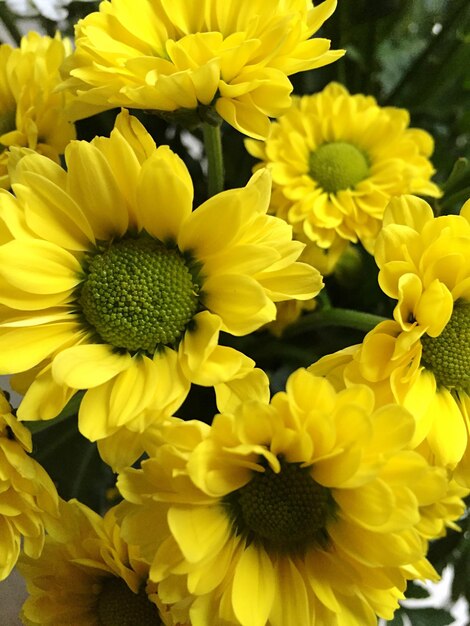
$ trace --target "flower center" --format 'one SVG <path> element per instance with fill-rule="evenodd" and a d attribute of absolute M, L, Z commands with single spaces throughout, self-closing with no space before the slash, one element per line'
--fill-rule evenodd
<path fill-rule="evenodd" d="M 441 334 L 435 338 L 425 335 L 421 338 L 422 348 L 422 362 L 425 367 L 433 372 L 438 385 L 453 388 L 470 391 L 470 302 L 457 301 L 454 305 L 452 316 Z"/>
<path fill-rule="evenodd" d="M 152 354 L 161 346 L 177 344 L 188 324 L 198 309 L 198 296 L 199 286 L 182 254 L 174 248 L 168 248 L 160 242 L 147 237 L 136 239 L 126 239 L 113 244 L 106 250 L 89 257 L 85 268 L 86 278 L 82 285 L 78 302 L 87 321 L 97 332 L 103 341 L 119 348 L 124 348 L 130 351 L 143 351 Z"/>
<path fill-rule="evenodd" d="M 309 161 L 309 173 L 312 179 L 328 193 L 335 193 L 341 190 L 353 187 L 359 182 L 367 177 L 369 173 L 369 165 L 368 160 L 364 153 L 358 148 L 350 143 L 338 141 L 324 144 L 310 154 Z"/>
<path fill-rule="evenodd" d="M 157 607 L 149 599 L 144 589 L 137 594 L 133 592 L 122 579 L 113 577 L 105 582 L 98 598 L 97 613 L 98 611 L 99 626 L 161 626 L 162 623 L 160 619 Z"/>
<path fill-rule="evenodd" d="M 234 522 L 235 532 L 246 536 L 247 540 L 257 542 L 269 551 L 294 553 L 303 552 L 311 545 L 326 545 L 328 541 L 326 526 L 329 519 L 334 516 L 336 506 L 329 489 L 315 482 L 310 474 L 310 468 L 302 466 L 298 463 L 289 463 L 280 457 L 281 470 L 276 474 L 268 465 L 264 472 L 254 473 L 251 481 L 238 490 L 224 497 L 223 504 Z"/>

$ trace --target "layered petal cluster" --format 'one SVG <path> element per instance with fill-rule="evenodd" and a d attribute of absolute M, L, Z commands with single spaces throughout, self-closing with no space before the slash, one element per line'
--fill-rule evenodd
<path fill-rule="evenodd" d="M 394 312 L 394 317 L 404 331 L 425 333 L 431 337 L 438 337 L 451 319 L 456 301 L 470 301 L 470 259 L 468 253 L 470 246 L 470 199 L 463 205 L 459 215 L 434 216 L 432 209 L 426 201 L 413 196 L 406 195 L 391 200 L 384 217 L 383 227 L 374 250 L 374 256 L 379 269 L 379 284 L 383 291 L 397 302 Z"/>
<path fill-rule="evenodd" d="M 109 510 L 103 518 L 77 500 L 60 501 L 60 519 L 48 524 L 46 541 L 41 555 L 37 560 L 22 556 L 18 566 L 27 586 L 28 596 L 22 608 L 21 615 L 23 624 L 30 626 L 127 626 L 133 624 L 146 625 L 176 626 L 176 622 L 159 599 L 157 585 L 148 580 L 148 566 L 140 559 L 137 548 L 125 544 L 120 535 L 120 528 L 115 518 L 113 509 Z"/>
<path fill-rule="evenodd" d="M 428 535 L 423 532 L 424 516 L 446 496 L 447 480 L 445 470 L 431 466 L 423 456 L 407 448 L 415 425 L 410 413 L 396 404 L 376 407 L 373 390 L 362 384 L 336 392 L 331 382 L 300 369 L 290 376 L 285 390 L 269 400 L 266 386 L 242 388 L 222 399 L 211 426 L 198 422 L 181 422 L 173 418 L 166 425 L 163 440 L 137 470 L 127 469 L 119 476 L 118 486 L 126 501 L 118 506 L 124 538 L 141 546 L 143 558 L 150 564 L 150 579 L 160 583 L 159 594 L 164 602 L 189 601 L 191 626 L 214 624 L 253 626 L 354 626 L 377 625 L 377 615 L 391 620 L 409 578 L 435 578 L 435 571 L 425 559 Z"/>
<path fill-rule="evenodd" d="M 67 99 L 64 93 L 57 93 L 56 88 L 61 81 L 59 70 L 64 60 L 71 51 L 70 42 L 57 34 L 55 38 L 40 35 L 33 31 L 22 37 L 19 49 L 3 43 L 0 49 L 0 188 L 10 188 L 8 168 L 11 147 L 33 150 L 50 158 L 57 162 L 69 141 L 75 138 L 75 128 L 65 115 L 65 104 Z"/>
<path fill-rule="evenodd" d="M 6 399 L 2 393 L 0 397 L 0 581 L 8 577 L 17 561 L 21 550 L 31 557 L 38 558 L 43 546 L 45 517 L 57 515 L 58 496 L 54 485 L 44 469 L 28 455 L 32 449 L 30 432 L 16 420 Z"/>
<path fill-rule="evenodd" d="M 291 228 L 282 220 L 266 214 L 270 195 L 270 177 L 267 171 L 257 173 L 244 188 L 222 192 L 192 211 L 193 184 L 182 160 L 165 146 L 158 148 L 138 120 L 123 112 L 109 138 L 97 137 L 90 143 L 75 140 L 66 148 L 67 171 L 40 155 L 28 155 L 18 162 L 12 194 L 5 191 L 0 196 L 0 373 L 18 375 L 13 384 L 27 391 L 18 411 L 19 419 L 49 419 L 55 417 L 78 390 L 87 390 L 80 407 L 79 428 L 89 440 L 101 440 L 101 453 L 114 465 L 131 463 L 142 451 L 141 434 L 163 414 L 172 414 L 184 400 L 192 383 L 209 387 L 248 375 L 255 363 L 234 348 L 218 345 L 221 330 L 236 336 L 250 333 L 276 317 L 275 301 L 313 298 L 322 286 L 320 273 L 297 260 L 304 245 L 292 240 Z"/>
<path fill-rule="evenodd" d="M 409 447 L 424 456 L 431 464 L 446 468 L 448 478 L 447 494 L 437 504 L 420 508 L 422 517 L 418 527 L 421 533 L 429 539 L 444 535 L 448 528 L 458 529 L 456 522 L 464 513 L 467 508 L 463 499 L 469 495 L 470 481 L 469 453 L 467 447 L 470 403 L 466 394 L 452 392 L 444 387 L 437 386 L 434 375 L 420 364 L 421 348 L 418 342 L 408 347 L 403 344 L 405 338 L 396 322 L 390 321 L 380 324 L 367 334 L 362 343 L 323 357 L 308 368 L 312 374 L 325 377 L 337 391 L 356 385 L 367 385 L 374 394 L 377 407 L 397 403 L 407 409 L 414 418 L 414 431 L 409 441 Z"/>
<path fill-rule="evenodd" d="M 332 82 L 320 93 L 294 98 L 290 109 L 272 125 L 271 133 L 265 141 L 246 140 L 246 149 L 262 162 L 257 167 L 267 166 L 273 174 L 273 193 L 271 210 L 285 219 L 299 232 L 333 255 L 333 263 L 347 243 L 359 241 L 371 252 L 382 222 L 383 212 L 390 198 L 395 195 L 409 193 L 438 197 L 442 194 L 430 179 L 435 171 L 429 159 L 433 150 L 433 138 L 423 130 L 409 127 L 409 113 L 404 109 L 379 106 L 373 97 L 360 94 L 351 95 L 344 86 Z"/>
<path fill-rule="evenodd" d="M 331 51 L 329 40 L 312 37 L 335 9 L 337 0 L 327 0 L 314 7 L 310 0 L 250 0 L 232 1 L 206 0 L 196 3 L 183 0 L 113 0 L 100 3 L 99 11 L 89 15 L 76 25 L 76 51 L 67 66 L 70 77 L 65 84 L 78 97 L 70 112 L 76 118 L 85 117 L 98 110 L 120 106 L 164 112 L 178 112 L 182 117 L 190 111 L 196 120 L 204 119 L 208 108 L 214 107 L 219 116 L 243 133 L 253 137 L 266 137 L 269 131 L 269 116 L 276 117 L 289 107 L 292 85 L 288 78 L 291 74 L 327 65 L 342 56 L 345 51 Z"/>
<path fill-rule="evenodd" d="M 413 196 L 402 196 L 391 201 L 384 215 L 384 227 L 377 240 L 375 256 L 379 269 L 379 283 L 384 292 L 397 301 L 394 311 L 394 321 L 382 323 L 368 335 L 354 359 L 360 369 L 360 376 L 380 385 L 383 393 L 392 393 L 394 399 L 411 410 L 417 422 L 414 444 L 427 443 L 436 462 L 456 470 L 459 480 L 469 485 L 468 444 L 470 394 L 470 354 L 468 349 L 470 337 L 470 222 L 470 201 L 465 202 L 459 215 L 434 217 L 431 207 L 425 201 Z"/>

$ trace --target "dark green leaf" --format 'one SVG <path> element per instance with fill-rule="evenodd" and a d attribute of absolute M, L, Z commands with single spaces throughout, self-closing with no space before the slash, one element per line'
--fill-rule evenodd
<path fill-rule="evenodd" d="M 423 608 L 419 609 L 407 609 L 407 615 L 411 622 L 412 626 L 446 626 L 454 622 L 454 618 L 448 610 L 435 608 Z"/>

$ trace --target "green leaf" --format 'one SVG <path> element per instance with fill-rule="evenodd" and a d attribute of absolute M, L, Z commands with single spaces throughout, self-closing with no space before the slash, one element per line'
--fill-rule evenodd
<path fill-rule="evenodd" d="M 429 590 L 424 587 L 413 582 L 408 584 L 406 592 L 406 599 L 425 599 L 429 598 Z"/>
<path fill-rule="evenodd" d="M 436 608 L 423 608 L 419 609 L 407 609 L 407 615 L 411 622 L 412 626 L 446 626 L 453 623 L 455 619 L 448 610 Z"/>
<path fill-rule="evenodd" d="M 470 161 L 466 158 L 462 157 L 457 159 L 447 179 L 442 186 L 445 193 L 454 192 L 462 187 L 462 183 L 468 179 L 470 182 Z"/>
<path fill-rule="evenodd" d="M 393 620 L 388 622 L 387 623 L 388 626 L 404 626 L 403 617 L 403 612 L 404 611 L 400 610 L 396 612 Z"/>

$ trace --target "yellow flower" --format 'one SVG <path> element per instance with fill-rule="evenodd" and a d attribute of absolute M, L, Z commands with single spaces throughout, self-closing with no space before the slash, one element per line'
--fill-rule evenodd
<path fill-rule="evenodd" d="M 380 386 L 383 394 L 390 394 L 413 413 L 417 422 L 414 445 L 425 441 L 435 458 L 435 462 L 456 470 L 459 480 L 470 486 L 470 473 L 467 469 L 470 398 L 470 353 L 468 349 L 470 337 L 470 200 L 463 206 L 460 215 L 434 217 L 431 207 L 424 200 L 411 196 L 402 196 L 391 201 L 384 215 L 384 226 L 377 240 L 375 256 L 379 269 L 379 283 L 386 294 L 398 301 L 394 310 L 394 321 L 385 322 L 369 333 L 354 358 L 359 376 Z M 358 379 L 348 368 L 348 377 Z"/>
<path fill-rule="evenodd" d="M 192 625 L 235 624 L 246 626 L 356 626 L 377 625 L 377 615 L 390 620 L 409 578 L 436 577 L 425 557 L 428 542 L 419 529 L 422 507 L 432 506 L 446 494 L 447 481 L 444 469 L 431 467 L 421 454 L 406 449 L 414 429 L 412 415 L 397 405 L 375 408 L 373 392 L 363 384 L 336 392 L 329 382 L 300 369 L 289 378 L 285 392 L 277 393 L 269 404 L 266 388 L 250 388 L 244 393 L 224 399 L 211 426 L 195 422 L 168 422 L 163 442 L 137 470 L 128 469 L 118 478 L 118 487 L 126 500 L 120 507 L 123 537 L 142 546 L 142 556 L 151 564 L 149 577 L 159 583 L 160 598 L 171 603 L 172 589 L 178 585 L 178 600 L 184 597 L 181 579 L 186 583 L 186 596 L 193 596 L 189 612 Z"/>
<path fill-rule="evenodd" d="M 359 240 L 370 252 L 381 225 L 384 210 L 391 196 L 404 193 L 415 193 L 438 197 L 442 194 L 430 179 L 434 171 L 429 159 L 433 149 L 433 140 L 426 131 L 409 127 L 409 113 L 403 109 L 379 106 L 372 96 L 352 95 L 341 84 L 331 83 L 321 93 L 294 98 L 291 109 L 272 125 L 271 133 L 265 141 L 245 140 L 249 153 L 262 161 L 257 167 L 266 166 L 271 169 L 273 177 L 273 196 L 271 210 L 294 226 L 295 231 L 302 233 L 324 250 L 334 249 L 334 257 L 338 257 L 338 249 Z"/>
<path fill-rule="evenodd" d="M 432 465 L 447 467 L 449 480 L 446 495 L 433 504 L 420 507 L 421 519 L 416 529 L 426 538 L 431 539 L 443 536 L 448 528 L 459 529 L 455 522 L 464 514 L 466 506 L 463 498 L 470 494 L 469 452 L 464 453 L 467 446 L 470 402 L 444 388 L 437 388 L 432 374 L 419 365 L 420 346 L 416 343 L 407 350 L 399 347 L 405 338 L 394 320 L 380 324 L 367 335 L 362 344 L 349 347 L 324 357 L 308 368 L 312 374 L 325 377 L 338 392 L 350 386 L 367 385 L 374 393 L 376 406 L 381 407 L 397 403 L 407 408 L 412 415 L 415 423 L 414 433 L 409 442 L 409 448 L 417 451 Z"/>
<path fill-rule="evenodd" d="M 35 150 L 59 163 L 59 155 L 63 153 L 68 142 L 76 137 L 74 126 L 65 118 L 65 95 L 54 90 L 61 81 L 59 70 L 62 63 L 71 50 L 69 40 L 62 40 L 58 33 L 54 39 L 31 32 L 22 38 L 19 48 L 13 48 L 7 44 L 0 45 L 0 187 L 9 188 L 10 184 L 8 165 L 10 153 L 8 149 L 12 146 Z"/>
<path fill-rule="evenodd" d="M 89 15 L 76 25 L 76 51 L 67 66 L 70 76 L 66 84 L 78 97 L 71 111 L 76 120 L 100 110 L 120 106 L 164 112 L 175 112 L 182 117 L 189 115 L 199 121 L 210 118 L 212 106 L 218 115 L 241 132 L 254 137 L 265 137 L 269 131 L 269 117 L 277 116 L 289 107 L 292 85 L 287 77 L 295 73 L 323 66 L 341 57 L 345 51 L 329 51 L 330 41 L 312 37 L 336 8 L 336 0 L 326 0 L 316 7 L 310 0 L 244 0 L 240 2 L 213 0 L 199 2 L 152 0 L 114 0 L 100 3 L 99 11 Z"/>
<path fill-rule="evenodd" d="M 378 238 L 374 254 L 379 270 L 379 284 L 387 295 L 398 301 L 394 311 L 394 317 L 404 331 L 426 335 L 436 339 L 452 321 L 453 314 L 465 318 L 465 313 L 455 311 L 465 307 L 470 297 L 470 199 L 463 206 L 459 215 L 448 215 L 435 218 L 431 207 L 423 200 L 413 196 L 406 195 L 391 200 L 384 217 L 384 227 Z M 434 350 L 432 341 L 428 340 L 428 359 L 435 360 L 431 354 Z M 470 372 L 463 363 L 463 370 Z M 460 349 L 466 346 L 464 341 Z"/>
<path fill-rule="evenodd" d="M 42 467 L 27 454 L 32 449 L 30 432 L 12 416 L 10 406 L 2 392 L 0 396 L 0 582 L 8 576 L 16 563 L 21 549 L 28 555 L 35 558 L 39 556 L 44 543 L 44 516 L 56 514 L 58 497 L 54 485 Z"/>
<path fill-rule="evenodd" d="M 157 585 L 148 580 L 148 566 L 139 558 L 138 549 L 123 542 L 112 508 L 103 518 L 76 500 L 60 501 L 60 516 L 54 524 L 48 524 L 48 533 L 42 554 L 38 559 L 22 557 L 19 562 L 19 569 L 25 580 L 29 594 L 22 608 L 22 622 L 28 626 L 119 626 L 146 625 L 176 626 L 172 617 L 158 598 Z"/>
<path fill-rule="evenodd" d="M 296 262 L 304 244 L 293 241 L 290 227 L 278 218 L 266 215 L 270 192 L 270 175 L 265 171 L 256 174 L 244 188 L 222 192 L 192 211 L 193 185 L 184 163 L 166 145 L 158 148 L 139 122 L 123 111 L 110 138 L 97 137 L 90 143 L 74 140 L 66 149 L 67 172 L 38 154 L 22 158 L 16 169 L 15 196 L 5 191 L 0 196 L 0 228 L 5 242 L 0 248 L 0 373 L 21 373 L 21 384 L 29 388 L 18 410 L 19 419 L 50 419 L 57 415 L 77 390 L 88 390 L 80 405 L 79 428 L 91 441 L 114 437 L 101 451 L 112 465 L 131 463 L 142 451 L 140 436 L 163 413 L 171 414 L 184 400 L 192 383 L 208 387 L 247 375 L 255 363 L 236 349 L 219 345 L 220 331 L 245 336 L 275 318 L 277 301 L 312 298 L 322 286 L 320 274 L 308 265 Z"/>
<path fill-rule="evenodd" d="M 339 390 L 345 385 L 366 384 L 370 386 L 381 404 L 396 402 L 409 410 L 415 419 L 415 431 L 410 443 L 410 448 L 417 449 L 433 463 L 447 468 L 459 482 L 470 487 L 469 413 L 470 409 L 470 397 L 466 391 L 439 384 L 435 372 L 427 367 L 423 360 L 423 348 L 420 339 L 404 332 L 396 321 L 387 321 L 380 324 L 368 333 L 361 344 L 322 358 L 312 368 L 313 373 L 325 375 Z"/>

